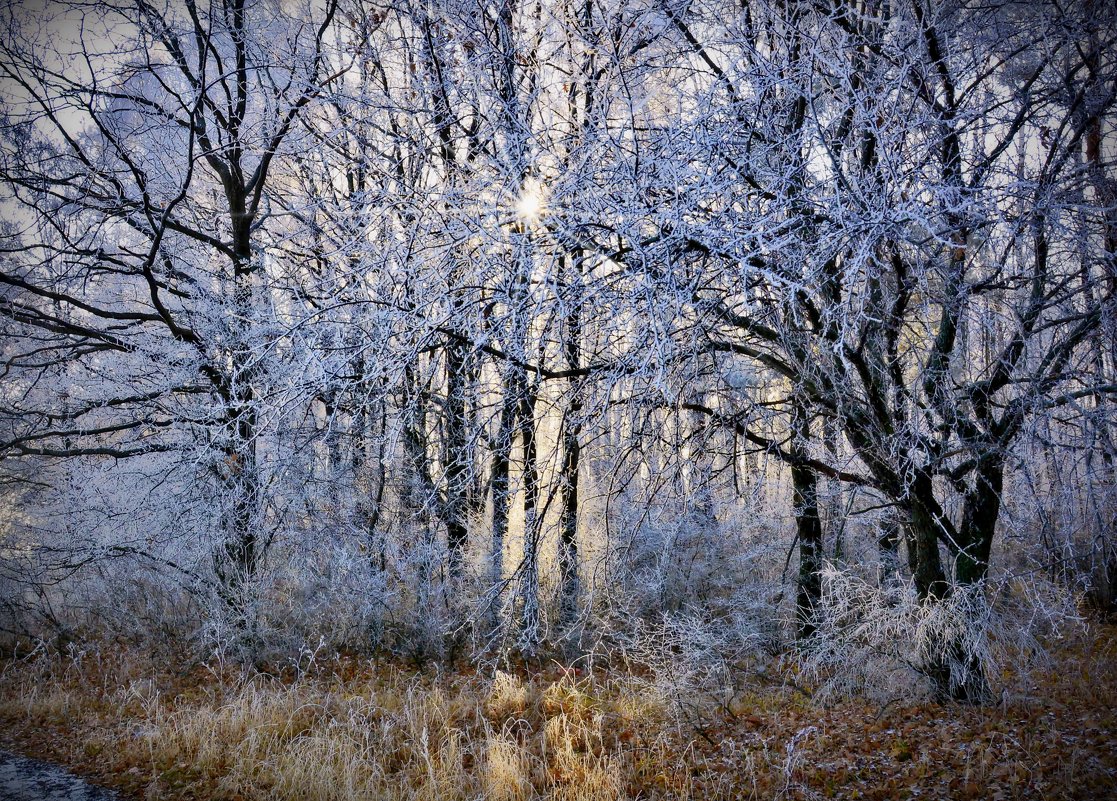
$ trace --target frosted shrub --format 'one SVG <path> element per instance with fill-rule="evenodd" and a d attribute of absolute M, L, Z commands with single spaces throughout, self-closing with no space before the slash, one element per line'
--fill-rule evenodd
<path fill-rule="evenodd" d="M 676 611 L 689 601 L 710 595 L 715 588 L 718 568 L 717 549 L 722 540 L 715 522 L 696 512 L 685 514 L 673 519 L 662 510 L 655 520 L 638 527 L 615 557 L 616 582 L 623 587 L 624 602 L 636 613 L 651 616 L 667 611 Z"/>
<path fill-rule="evenodd" d="M 182 655 L 191 649 L 197 640 L 198 622 L 202 615 L 194 588 L 185 585 L 174 576 L 168 576 L 124 560 L 101 566 L 97 574 L 84 577 L 83 581 L 75 580 L 68 590 L 70 603 L 78 603 L 78 589 L 85 607 L 79 614 L 91 626 L 89 634 L 98 634 L 107 639 L 123 639 L 135 643 L 146 643 L 148 648 L 167 656 Z"/>
<path fill-rule="evenodd" d="M 750 679 L 750 666 L 781 650 L 786 641 L 780 603 L 787 591 L 780 572 L 786 544 L 780 539 L 778 521 L 747 499 L 714 512 L 697 507 L 681 513 L 662 507 L 635 529 L 623 547 L 610 555 L 609 584 L 601 587 L 595 600 L 593 626 L 599 632 L 606 661 L 636 667 L 649 693 L 668 705 L 678 717 L 692 718 L 703 710 L 727 704 L 739 683 Z"/>
<path fill-rule="evenodd" d="M 822 596 L 816 611 L 817 632 L 800 654 L 800 662 L 807 675 L 819 682 L 819 697 L 865 695 L 881 700 L 930 694 L 929 674 L 945 665 L 959 682 L 980 681 L 979 670 L 987 677 L 1003 676 L 1009 667 L 1020 673 L 1041 662 L 1045 653 L 1039 637 L 1044 634 L 1058 635 L 1063 626 L 1080 624 L 1072 597 L 1050 584 L 1004 577 L 969 586 L 954 586 L 948 597 L 935 603 L 920 603 L 911 582 L 883 587 L 829 564 L 824 570 Z"/>
<path fill-rule="evenodd" d="M 304 649 L 309 645 L 324 641 L 332 648 L 363 648 L 380 643 L 384 626 L 385 610 L 391 607 L 395 599 L 383 573 L 375 569 L 364 554 L 336 543 L 323 543 L 316 552 L 305 548 L 287 561 L 286 569 L 274 579 L 268 592 L 266 626 L 279 652 L 286 654 Z"/>
<path fill-rule="evenodd" d="M 678 720 L 692 722 L 710 708 L 726 705 L 735 691 L 734 682 L 740 678 L 739 665 L 755 652 L 758 642 L 750 637 L 738 637 L 740 632 L 726 621 L 713 619 L 701 611 L 687 611 L 679 613 L 665 614 L 658 620 L 638 621 L 628 637 L 616 640 L 617 655 L 640 679 L 648 693 L 669 708 Z"/>
<path fill-rule="evenodd" d="M 654 621 L 666 614 L 687 614 L 701 607 L 711 616 L 732 619 L 735 626 L 744 625 L 771 634 L 772 608 L 782 588 L 780 568 L 786 547 L 781 540 L 781 521 L 757 505 L 755 499 L 744 499 L 714 511 L 702 504 L 694 504 L 680 512 L 669 505 L 655 507 L 643 521 L 634 521 L 632 533 L 606 557 L 609 583 L 599 591 L 598 602 L 608 610 L 601 614 L 624 632 L 632 629 L 628 616 Z M 623 519 L 617 524 L 625 525 L 631 522 Z"/>

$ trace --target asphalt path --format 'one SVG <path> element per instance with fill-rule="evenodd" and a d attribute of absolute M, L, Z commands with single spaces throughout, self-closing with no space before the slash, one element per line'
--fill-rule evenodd
<path fill-rule="evenodd" d="M 93 786 L 54 765 L 0 751 L 0 801 L 119 801 L 119 796 L 105 789 Z"/>

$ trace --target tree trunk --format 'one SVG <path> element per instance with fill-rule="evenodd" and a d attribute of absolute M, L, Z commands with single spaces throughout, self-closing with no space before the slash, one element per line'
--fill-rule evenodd
<path fill-rule="evenodd" d="M 1003 482 L 1003 458 L 998 454 L 990 454 L 980 462 L 975 472 L 973 485 L 965 498 L 962 523 L 959 532 L 959 551 L 955 554 L 954 573 L 956 586 L 961 591 L 977 593 L 983 592 L 982 584 L 988 573 L 992 544 L 1000 511 Z M 954 643 L 955 657 L 949 690 L 951 700 L 966 703 L 985 703 L 991 696 L 991 691 L 984 667 L 974 654 L 965 652 L 960 643 Z"/>
<path fill-rule="evenodd" d="M 926 470 L 918 469 L 907 498 L 908 513 L 909 545 L 913 566 L 913 575 L 918 596 L 921 602 L 931 602 L 945 598 L 949 593 L 949 586 L 942 564 L 939 548 L 940 525 L 938 504 L 933 495 L 932 477 Z"/>
<path fill-rule="evenodd" d="M 984 580 L 988 571 L 992 544 L 1000 509 L 1003 484 L 1003 459 L 998 455 L 990 455 L 981 461 L 975 471 L 973 487 L 966 493 L 962 522 L 959 532 L 959 550 L 955 557 L 955 578 L 958 585 L 967 586 Z"/>
<path fill-rule="evenodd" d="M 1000 465 L 994 472 L 980 466 L 974 489 L 967 494 L 962 527 L 954 536 L 955 542 L 954 584 L 950 583 L 943 568 L 939 548 L 939 537 L 944 528 L 943 513 L 934 497 L 930 474 L 920 470 L 911 489 L 910 520 L 910 541 L 915 547 L 915 585 L 920 602 L 929 605 L 949 601 L 955 591 L 968 591 L 986 575 L 990 546 L 999 510 L 1000 494 Z M 990 695 L 988 679 L 979 658 L 965 647 L 963 634 L 957 633 L 944 641 L 929 643 L 932 653 L 924 667 L 938 701 L 974 704 L 986 702 Z"/>
<path fill-rule="evenodd" d="M 581 389 L 578 379 L 572 379 L 570 387 L 570 398 L 568 408 L 562 420 L 562 461 L 559 482 L 562 493 L 559 552 L 560 587 L 559 612 L 559 628 L 564 632 L 568 631 L 577 618 L 580 600 L 579 560 L 577 536 L 579 513 L 579 476 L 581 456 L 580 432 L 581 428 L 580 416 L 583 408 Z M 567 318 L 567 333 L 565 345 L 566 364 L 571 369 L 578 369 L 581 357 L 581 312 L 580 295 L 575 295 Z M 575 291 L 581 292 L 580 284 Z"/>
<path fill-rule="evenodd" d="M 526 656 L 534 655 L 542 639 L 542 625 L 539 595 L 538 548 L 540 530 L 539 509 L 540 483 L 537 465 L 537 449 L 535 423 L 535 389 L 526 385 L 525 375 L 525 385 L 521 387 L 518 417 L 523 459 L 523 501 L 524 531 L 523 558 L 520 570 L 520 648 Z"/>
<path fill-rule="evenodd" d="M 813 635 L 817 627 L 813 617 L 821 595 L 821 572 L 823 564 L 823 534 L 818 503 L 817 474 L 806 463 L 810 434 L 809 413 L 802 401 L 792 398 L 792 451 L 796 459 L 791 466 L 793 489 L 793 500 L 796 519 L 796 531 L 799 549 L 799 567 L 796 608 L 799 640 L 804 641 Z"/>
<path fill-rule="evenodd" d="M 225 448 L 222 476 L 227 495 L 224 540 L 215 559 L 215 571 L 220 583 L 219 594 L 233 615 L 238 627 L 250 628 L 251 605 L 247 596 L 260 559 L 257 534 L 260 499 L 260 479 L 256 452 L 258 428 L 249 326 L 253 311 L 252 256 L 249 224 L 243 211 L 244 201 L 239 193 L 230 192 L 228 199 L 231 207 L 234 254 L 232 266 L 234 320 L 239 329 L 234 333 L 230 356 L 231 373 L 229 380 L 232 403 L 227 413 L 233 434 Z"/>
<path fill-rule="evenodd" d="M 900 575 L 900 562 L 899 547 L 901 539 L 901 526 L 899 520 L 894 512 L 888 512 L 881 522 L 878 540 L 878 550 L 881 563 L 879 583 L 882 588 L 891 588 L 897 586 L 901 580 Z"/>
<path fill-rule="evenodd" d="M 446 348 L 447 394 L 445 409 L 445 491 L 444 514 L 447 533 L 447 544 L 450 576 L 454 578 L 461 577 L 468 532 L 466 518 L 468 508 L 467 497 L 470 479 L 471 453 L 466 440 L 466 413 L 465 395 L 466 391 L 467 355 L 464 345 L 453 340 Z"/>

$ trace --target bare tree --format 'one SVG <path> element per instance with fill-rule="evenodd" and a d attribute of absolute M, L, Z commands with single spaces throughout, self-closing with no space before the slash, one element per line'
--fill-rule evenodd
<path fill-rule="evenodd" d="M 95 8 L 57 5 L 43 22 L 8 13 L 2 58 L 7 99 L 3 172 L 16 225 L 7 235 L 4 313 L 13 350 L 11 379 L 27 391 L 10 396 L 4 455 L 66 459 L 85 455 L 122 459 L 168 450 L 203 452 L 221 501 L 224 535 L 213 558 L 222 598 L 243 616 L 241 588 L 254 575 L 267 543 L 260 446 L 263 369 L 257 345 L 268 324 L 265 256 L 257 240 L 268 215 L 266 190 L 296 121 L 324 84 L 323 38 L 337 5 L 329 2 L 315 25 L 233 1 L 209 5 L 108 4 Z M 36 374 L 50 364 L 64 371 L 66 383 L 38 392 Z M 75 403 L 59 404 L 58 392 L 74 393 Z"/>

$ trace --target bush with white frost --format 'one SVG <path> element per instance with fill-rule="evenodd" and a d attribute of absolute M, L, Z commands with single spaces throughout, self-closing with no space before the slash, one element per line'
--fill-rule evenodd
<path fill-rule="evenodd" d="M 1038 577 L 993 577 L 980 584 L 951 587 L 946 599 L 932 603 L 921 603 L 910 581 L 884 586 L 829 563 L 822 572 L 822 597 L 814 612 L 818 629 L 800 651 L 798 661 L 805 674 L 818 683 L 818 698 L 863 694 L 881 701 L 931 694 L 930 673 L 946 664 L 961 681 L 980 680 L 974 669 L 980 668 L 984 677 L 1005 676 L 1007 671 L 1020 675 L 1043 663 L 1047 653 L 1043 645 L 1044 637 L 1059 637 L 1066 628 L 1083 625 L 1072 594 Z"/>

